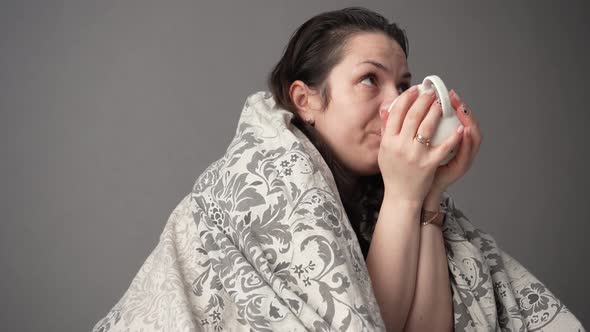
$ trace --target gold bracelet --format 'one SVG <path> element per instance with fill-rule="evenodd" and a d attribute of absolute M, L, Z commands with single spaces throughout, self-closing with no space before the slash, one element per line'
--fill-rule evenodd
<path fill-rule="evenodd" d="M 421 225 L 424 226 L 429 224 L 433 224 L 442 227 L 443 225 L 444 218 L 444 214 L 442 214 L 440 210 L 436 211 L 429 211 L 422 209 L 421 216 Z"/>

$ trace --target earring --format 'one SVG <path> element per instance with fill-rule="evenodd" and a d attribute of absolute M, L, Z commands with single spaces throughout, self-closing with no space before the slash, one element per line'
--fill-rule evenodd
<path fill-rule="evenodd" d="M 314 126 L 315 122 L 311 117 L 306 120 L 307 124 L 311 125 L 309 126 Z"/>

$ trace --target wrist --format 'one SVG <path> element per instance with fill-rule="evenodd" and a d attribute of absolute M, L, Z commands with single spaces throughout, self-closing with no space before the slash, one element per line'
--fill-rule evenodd
<path fill-rule="evenodd" d="M 436 211 L 440 210 L 440 205 L 442 201 L 442 192 L 438 192 L 430 193 L 429 193 L 425 199 L 422 207 L 424 210 L 431 211 Z"/>
<path fill-rule="evenodd" d="M 423 206 L 424 201 L 411 200 L 399 197 L 399 195 L 395 195 L 392 193 L 385 190 L 384 192 L 383 201 L 392 204 L 396 205 L 401 208 L 420 211 Z"/>
<path fill-rule="evenodd" d="M 424 226 L 430 224 L 436 225 L 440 228 L 442 229 L 444 222 L 445 214 L 441 211 L 439 210 L 435 212 L 429 211 L 425 211 L 424 208 L 421 212 L 420 221 L 421 225 Z"/>

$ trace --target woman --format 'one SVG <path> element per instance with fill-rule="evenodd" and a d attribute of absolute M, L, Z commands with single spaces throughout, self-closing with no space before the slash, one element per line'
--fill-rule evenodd
<path fill-rule="evenodd" d="M 499 249 L 492 237 L 471 225 L 445 190 L 463 176 L 477 154 L 482 138 L 477 121 L 455 92 L 450 94 L 452 103 L 464 127 L 435 148 L 428 144 L 442 113 L 435 95 L 417 95 L 407 63 L 408 47 L 404 32 L 377 13 L 358 7 L 323 13 L 308 20 L 296 31 L 269 79 L 271 93 L 259 92 L 247 98 L 235 136 L 225 155 L 199 176 L 193 188 L 172 213 L 157 246 L 131 284 L 128 291 L 94 330 L 157 330 L 254 331 L 293 330 L 408 331 L 583 330 L 582 326 L 564 305 L 514 259 Z M 437 166 L 458 145 L 458 153 L 446 166 Z M 385 112 L 396 97 L 400 97 L 390 113 Z"/>
<path fill-rule="evenodd" d="M 434 225 L 421 227 L 417 221 L 423 203 L 427 209 L 437 211 L 441 202 L 442 192 L 466 172 L 481 143 L 481 136 L 475 119 L 463 112 L 457 112 L 467 129 L 449 138 L 445 144 L 430 148 L 414 139 L 417 133 L 430 138 L 442 113 L 441 104 L 434 102 L 435 95 L 424 95 L 417 99 L 417 90 L 407 91 L 392 110 L 393 115 L 389 117 L 387 110 L 392 101 L 411 86 L 411 76 L 407 62 L 407 43 L 403 32 L 394 25 L 386 25 L 384 19 L 372 13 L 359 9 L 345 9 L 340 14 L 332 13 L 310 20 L 299 29 L 290 42 L 283 57 L 272 73 L 270 80 L 271 91 L 282 108 L 298 112 L 296 119 L 307 119 L 311 128 L 304 126 L 300 128 L 310 136 L 327 143 L 322 150 L 327 157 L 334 150 L 334 158 L 326 157 L 332 164 L 341 197 L 354 227 L 360 223 L 358 198 L 354 196 L 362 182 L 373 182 L 368 187 L 375 190 L 375 182 L 385 189 L 376 234 L 373 238 L 367 262 L 382 314 L 391 330 L 401 330 L 407 317 L 409 326 L 421 330 L 431 330 L 436 326 L 451 330 L 453 323 L 451 293 L 441 228 Z M 437 170 L 437 166 L 464 136 L 457 158 Z M 428 324 L 424 326 L 417 315 L 422 312 L 432 312 Z M 408 315 L 417 283 L 421 286 L 414 304 L 413 315 Z M 453 106 L 458 110 L 467 110 L 453 93 Z M 362 238 L 363 251 L 368 251 L 368 241 Z M 397 280 L 389 277 L 403 271 Z M 357 24 L 343 25 L 347 19 Z"/>

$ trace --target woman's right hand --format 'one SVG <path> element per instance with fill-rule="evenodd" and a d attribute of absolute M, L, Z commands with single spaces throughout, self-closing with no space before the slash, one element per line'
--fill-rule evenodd
<path fill-rule="evenodd" d="M 435 147 L 428 147 L 415 139 L 417 133 L 427 138 L 431 138 L 434 134 L 442 114 L 441 105 L 435 101 L 435 94 L 424 93 L 418 97 L 418 87 L 414 86 L 401 94 L 389 113 L 385 110 L 380 110 L 382 135 L 378 157 L 378 162 L 387 195 L 404 201 L 421 205 L 432 184 L 436 170 L 442 161 L 460 141 L 463 134 L 457 131 L 441 144 Z"/>

